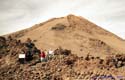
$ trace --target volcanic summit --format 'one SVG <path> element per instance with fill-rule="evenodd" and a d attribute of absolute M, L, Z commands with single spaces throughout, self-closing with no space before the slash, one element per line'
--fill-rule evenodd
<path fill-rule="evenodd" d="M 109 54 L 121 52 L 125 51 L 125 41 L 124 41 L 117 36 L 110 32 L 105 30 L 91 22 L 87 20 L 82 17 L 73 15 L 67 15 L 69 16 L 58 18 L 54 18 L 42 23 L 34 25 L 34 26 L 28 29 L 23 30 L 12 34 L 15 38 L 20 39 L 25 41 L 28 38 L 30 38 L 36 41 L 35 43 L 37 46 L 38 47 L 44 49 L 55 49 L 60 46 L 64 48 L 72 50 L 72 52 L 80 56 L 82 56 L 86 53 L 92 53 L 92 54 L 100 56 L 104 54 Z"/>
<path fill-rule="evenodd" d="M 65 17 L 55 18 L 54 18 L 42 23 L 38 24 L 35 25 L 30 28 L 26 29 L 6 35 L 0 37 L 0 80 L 100 80 L 124 80 L 125 78 L 125 72 L 124 74 L 125 68 L 125 41 L 114 34 L 102 28 L 82 17 L 73 15 L 69 15 Z M 54 50 L 54 54 L 52 55 L 51 59 L 46 58 L 44 62 L 40 62 L 39 57 L 40 50 L 44 50 L 48 51 L 50 50 Z M 32 59 L 29 61 L 26 60 L 26 63 L 22 64 L 19 62 L 19 58 L 18 57 L 22 50 L 24 50 L 24 51 L 27 56 L 27 53 L 32 52 Z M 30 49 L 26 46 L 27 44 L 26 40 L 28 39 L 28 43 L 33 43 Z M 28 58 L 30 57 L 26 57 L 26 59 Z"/>

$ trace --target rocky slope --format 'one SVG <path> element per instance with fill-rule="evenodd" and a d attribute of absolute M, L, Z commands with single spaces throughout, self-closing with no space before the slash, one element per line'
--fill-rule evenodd
<path fill-rule="evenodd" d="M 0 37 L 0 80 L 99 80 L 97 79 L 104 80 L 116 80 L 125 79 L 125 72 L 124 74 L 125 68 L 125 41 L 124 41 L 115 35 L 90 22 L 84 18 L 72 15 L 67 15 L 69 16 L 59 18 L 55 18 L 47 21 L 43 23 L 37 24 L 30 28 L 15 33 L 9 34 L 4 37 Z M 29 61 L 24 64 L 20 64 L 18 61 L 18 56 L 27 38 L 31 38 L 36 47 L 41 50 L 45 50 L 43 49 L 49 50 L 51 49 L 56 50 L 61 45 L 62 49 L 58 51 L 58 55 L 54 55 L 54 57 L 46 62 L 39 62 L 38 59 L 39 59 L 38 54 L 34 54 L 33 56 L 33 60 Z M 67 55 L 65 49 L 70 50 L 72 51 Z M 12 39 L 11 41 L 8 37 L 7 39 L 8 35 L 12 35 Z"/>
<path fill-rule="evenodd" d="M 107 55 L 106 58 L 102 59 L 101 57 L 95 56 L 97 57 L 90 55 L 92 54 L 88 54 L 85 56 L 79 57 L 75 54 L 71 54 L 73 53 L 69 50 L 64 49 L 60 48 L 55 50 L 55 52 L 56 54 L 50 59 L 44 62 L 39 62 L 39 58 L 37 53 L 36 55 L 34 52 L 33 59 L 30 61 L 28 61 L 24 64 L 20 64 L 18 60 L 18 56 L 20 52 L 21 49 L 22 51 L 22 46 L 24 43 L 17 41 L 19 40 L 14 39 L 10 41 L 3 39 L 0 38 L 0 42 L 2 42 L 5 44 L 1 44 L 0 51 L 0 80 L 99 80 L 97 79 L 104 80 L 116 80 L 125 79 L 125 72 L 124 74 L 125 66 L 125 54 L 121 54 Z"/>

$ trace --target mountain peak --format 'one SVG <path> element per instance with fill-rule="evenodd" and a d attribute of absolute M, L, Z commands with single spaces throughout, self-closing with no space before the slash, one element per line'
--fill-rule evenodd
<path fill-rule="evenodd" d="M 71 14 L 65 17 L 70 21 L 73 20 L 71 21 L 76 21 L 81 20 L 81 17 L 80 16 L 76 16 L 76 15 Z"/>
<path fill-rule="evenodd" d="M 73 14 L 70 14 L 66 16 L 67 18 L 70 17 L 70 18 L 73 17 L 71 18 L 75 17 L 79 17 Z"/>
<path fill-rule="evenodd" d="M 117 48 L 117 50 L 125 51 L 124 44 L 125 46 L 125 43 L 121 41 L 121 39 L 115 35 L 105 30 L 93 23 L 79 16 L 76 16 L 72 14 L 69 15 L 65 17 L 51 19 L 43 23 L 41 23 L 35 26 L 32 27 L 34 28 L 27 29 L 23 31 L 18 32 L 13 34 L 17 38 L 22 39 L 20 40 L 25 40 L 29 37 L 37 41 L 36 44 L 39 48 L 47 49 L 50 48 L 56 48 L 59 46 L 61 46 L 67 49 L 73 50 L 73 53 L 80 53 L 78 54 L 86 53 L 89 51 L 93 53 L 93 52 L 98 54 L 101 53 L 107 53 L 107 51 L 115 51 L 111 49 L 113 48 Z M 83 51 L 78 50 L 80 49 L 83 49 Z M 111 42 L 114 41 L 114 43 Z M 102 45 L 101 46 L 101 47 L 98 46 Z M 97 49 L 99 50 L 94 50 Z M 104 46 L 103 44 L 104 42 Z M 43 45 L 45 46 L 42 46 Z M 118 46 L 119 45 L 121 46 Z"/>
<path fill-rule="evenodd" d="M 76 16 L 72 14 L 71 14 L 67 16 L 66 17 L 69 24 L 69 26 L 71 29 L 76 30 L 83 31 L 89 33 L 94 33 L 99 31 L 94 31 L 99 28 L 99 27 L 86 19 L 80 16 Z M 105 32 L 107 31 L 103 31 L 101 32 Z M 101 28 L 101 30 L 102 30 L 102 29 Z"/>

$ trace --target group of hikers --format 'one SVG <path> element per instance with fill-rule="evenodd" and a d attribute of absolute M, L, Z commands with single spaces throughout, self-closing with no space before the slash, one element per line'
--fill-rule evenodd
<path fill-rule="evenodd" d="M 53 55 L 54 57 L 54 51 L 49 50 L 51 51 L 45 51 L 47 50 L 43 51 L 42 50 L 38 52 L 39 58 L 40 61 L 43 62 L 52 58 Z M 33 54 L 29 52 L 28 53 L 22 52 L 24 53 L 20 53 L 19 56 L 19 62 L 23 64 L 27 61 L 29 61 L 33 59 Z"/>
<path fill-rule="evenodd" d="M 62 49 L 61 47 L 56 48 L 58 49 L 53 50 L 50 48 L 49 50 L 39 49 L 38 49 L 34 43 L 36 41 L 29 39 L 31 38 L 27 38 L 27 40 L 23 42 L 21 40 L 17 39 L 15 38 L 17 37 L 12 36 L 8 36 L 7 38 L 0 36 L 0 57 L 4 56 L 2 55 L 7 55 L 8 52 L 11 56 L 15 57 L 18 53 L 18 62 L 22 64 L 24 64 L 33 60 L 33 59 L 35 60 L 37 56 L 37 59 L 42 62 L 45 61 L 46 61 L 57 58 L 62 57 L 66 56 L 64 55 L 68 55 L 72 52 L 71 51 L 66 49 Z"/>
<path fill-rule="evenodd" d="M 33 59 L 33 55 L 35 55 L 35 54 L 39 56 L 39 60 L 42 62 L 50 59 L 50 57 L 51 59 L 54 54 L 54 52 L 51 48 L 49 51 L 45 50 L 40 49 L 42 50 L 40 50 L 36 48 L 34 44 L 30 38 L 29 37 L 23 46 L 23 48 L 22 48 L 20 53 L 19 56 L 19 62 L 23 64 L 27 62 L 27 61 L 31 61 Z"/>

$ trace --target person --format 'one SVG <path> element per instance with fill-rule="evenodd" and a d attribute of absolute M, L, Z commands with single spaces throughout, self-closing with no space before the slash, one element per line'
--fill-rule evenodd
<path fill-rule="evenodd" d="M 29 38 L 28 38 L 25 44 L 26 46 L 27 47 L 31 50 L 35 45 L 35 44 L 31 42 L 33 41 Z"/>
<path fill-rule="evenodd" d="M 51 60 L 54 54 L 54 52 L 51 48 L 48 52 L 48 59 Z"/>
<path fill-rule="evenodd" d="M 26 61 L 31 61 L 33 58 L 33 52 L 32 54 L 31 50 L 27 49 L 26 54 Z"/>
<path fill-rule="evenodd" d="M 40 55 L 40 59 L 42 63 L 44 61 L 46 56 L 45 57 L 45 52 L 43 51 L 41 51 Z"/>
<path fill-rule="evenodd" d="M 26 54 L 25 56 L 25 51 L 23 49 L 19 55 L 19 62 L 22 64 L 26 63 L 25 62 Z"/>

